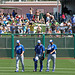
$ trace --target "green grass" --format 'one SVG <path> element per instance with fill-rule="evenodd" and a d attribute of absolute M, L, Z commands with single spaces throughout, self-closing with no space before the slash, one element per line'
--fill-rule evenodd
<path fill-rule="evenodd" d="M 16 73 L 14 72 L 16 68 L 16 60 L 14 59 L 0 59 L 0 75 L 75 75 L 75 60 L 73 59 L 57 59 L 56 62 L 56 68 L 54 74 L 52 71 L 52 60 L 50 64 L 51 65 L 50 68 L 50 72 L 45 72 L 46 70 L 46 65 L 47 59 L 44 60 L 43 65 L 44 65 L 43 72 L 39 72 L 39 68 L 40 66 L 38 61 L 38 71 L 37 72 L 33 72 L 34 67 L 34 63 L 32 59 L 26 59 L 24 60 L 25 68 L 25 72 L 22 73 L 21 71 L 22 67 L 21 69 L 21 63 L 18 65 L 20 65 L 20 69 L 18 73 Z"/>

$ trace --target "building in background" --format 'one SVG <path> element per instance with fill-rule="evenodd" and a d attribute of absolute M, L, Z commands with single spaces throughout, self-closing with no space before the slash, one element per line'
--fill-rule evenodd
<path fill-rule="evenodd" d="M 36 9 L 39 9 L 41 13 L 47 14 L 46 13 L 48 12 L 53 14 L 57 12 L 57 1 L 43 1 L 41 0 L 36 2 L 36 0 L 34 1 L 35 0 L 31 1 L 26 0 L 28 1 L 22 0 L 18 0 L 14 1 L 16 0 L 11 0 L 7 1 L 5 0 L 4 4 L 2 4 L 1 3 L 0 8 L 5 7 L 11 7 L 18 8 L 22 9 L 20 10 L 15 9 L 15 11 L 19 14 L 23 15 L 27 13 L 29 13 L 29 9 L 32 7 L 34 10 L 33 9 L 33 14 L 35 14 Z M 7 10 L 9 9 L 4 9 L 4 12 L 9 13 L 11 13 L 13 9 Z M 59 6 L 58 12 L 60 13 L 61 8 L 61 4 L 59 0 L 58 8 Z M 22 1 L 22 2 L 21 3 L 21 1 Z"/>
<path fill-rule="evenodd" d="M 57 2 L 57 1 L 60 1 L 61 2 L 61 12 L 64 12 L 65 11 L 65 13 L 68 13 L 68 14 L 74 14 L 75 13 L 75 8 L 74 8 L 74 5 L 75 5 L 75 0 L 0 0 L 0 4 L 6 4 L 6 3 L 8 1 L 8 2 L 38 2 L 41 1 L 41 2 L 46 1 L 47 2 L 47 1 L 56 1 Z M 54 9 L 55 10 L 55 8 Z M 60 3 L 59 4 L 60 4 Z M 66 10 L 66 11 L 65 11 Z"/>

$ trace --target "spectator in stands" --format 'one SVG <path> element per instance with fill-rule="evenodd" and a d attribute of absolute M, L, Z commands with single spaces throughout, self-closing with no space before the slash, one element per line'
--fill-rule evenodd
<path fill-rule="evenodd" d="M 29 13 L 30 11 L 30 21 L 32 21 L 33 15 L 33 10 L 35 9 L 31 8 L 30 7 Z"/>
<path fill-rule="evenodd" d="M 13 23 L 12 26 L 12 33 L 15 33 L 15 25 L 17 24 Z"/>
<path fill-rule="evenodd" d="M 10 17 L 12 22 L 13 21 L 15 20 L 13 16 L 11 15 Z"/>
<path fill-rule="evenodd" d="M 59 17 L 59 21 L 61 24 L 62 20 L 62 14 L 60 14 Z"/>
<path fill-rule="evenodd" d="M 40 13 L 38 9 L 36 9 L 35 15 L 35 19 L 38 24 L 39 22 L 39 17 Z"/>
<path fill-rule="evenodd" d="M 2 34 L 2 27 L 0 27 L 0 34 Z M 3 36 L 1 35 L 0 35 L 1 38 Z"/>
<path fill-rule="evenodd" d="M 49 21 L 50 21 L 50 15 L 48 11 L 46 14 L 46 22 Z"/>
<path fill-rule="evenodd" d="M 2 32 L 2 29 L 0 27 L 0 37 L 2 37 L 2 34 L 1 36 Z"/>
<path fill-rule="evenodd" d="M 69 27 L 69 28 L 72 27 L 72 24 L 70 20 L 69 20 L 67 24 Z"/>
<path fill-rule="evenodd" d="M 64 12 L 62 15 L 62 21 L 66 21 L 66 18 Z"/>
<path fill-rule="evenodd" d="M 4 33 L 8 33 L 6 31 L 6 27 L 4 25 L 2 31 Z"/>
<path fill-rule="evenodd" d="M 72 28 L 70 26 L 69 31 L 69 33 L 72 34 Z M 68 37 L 73 37 L 73 35 L 68 35 Z"/>
<path fill-rule="evenodd" d="M 10 25 L 8 21 L 7 26 L 7 32 L 10 32 Z"/>
<path fill-rule="evenodd" d="M 9 13 L 8 12 L 7 19 L 9 21 L 11 21 L 11 18 Z"/>
<path fill-rule="evenodd" d="M 30 28 L 30 33 L 33 34 L 34 32 L 34 26 L 31 20 L 29 24 Z"/>
<path fill-rule="evenodd" d="M 55 20 L 56 21 L 54 21 L 57 31 L 59 27 L 59 23 Z"/>
<path fill-rule="evenodd" d="M 68 16 L 66 12 L 65 15 L 65 21 L 68 21 Z"/>
<path fill-rule="evenodd" d="M 45 24 L 45 21 L 43 17 L 40 19 L 40 23 L 42 24 Z"/>
<path fill-rule="evenodd" d="M 12 15 L 14 17 L 15 19 L 15 17 L 17 13 L 16 14 L 15 10 L 13 10 Z"/>
<path fill-rule="evenodd" d="M 0 22 L 0 27 L 2 30 L 2 24 Z"/>
<path fill-rule="evenodd" d="M 26 25 L 24 24 L 22 24 L 23 33 L 26 33 Z"/>
<path fill-rule="evenodd" d="M 58 29 L 56 29 L 56 34 L 60 34 L 60 30 Z M 57 38 L 61 37 L 59 36 L 61 35 L 56 35 Z"/>
<path fill-rule="evenodd" d="M 53 21 L 51 27 L 53 35 L 55 32 L 56 34 L 56 27 L 54 23 L 53 24 Z M 54 38 L 54 35 L 53 36 Z"/>
<path fill-rule="evenodd" d="M 49 19 L 46 23 L 46 33 L 49 33 L 50 28 L 49 23 Z"/>
<path fill-rule="evenodd" d="M 0 23 L 3 24 L 3 20 L 0 16 Z"/>
<path fill-rule="evenodd" d="M 5 17 L 3 20 L 3 24 L 6 26 L 8 21 L 7 20 Z"/>
<path fill-rule="evenodd" d="M 16 23 L 15 28 L 15 33 L 19 33 L 18 25 Z"/>
<path fill-rule="evenodd" d="M 54 16 L 50 14 L 50 19 L 52 23 L 54 20 Z"/>
<path fill-rule="evenodd" d="M 27 26 L 26 31 L 27 34 L 31 33 L 30 32 L 30 28 L 31 27 Z"/>
<path fill-rule="evenodd" d="M 35 22 L 35 16 L 33 15 L 32 21 Z"/>
<path fill-rule="evenodd" d="M 73 23 L 75 23 L 75 15 L 73 15 Z"/>
<path fill-rule="evenodd" d="M 65 28 L 67 28 L 66 25 L 67 27 L 67 23 L 65 21 L 60 24 L 60 29 L 61 33 L 65 33 Z M 61 37 L 63 36 L 62 34 Z"/>
<path fill-rule="evenodd" d="M 41 28 L 39 24 L 37 28 L 37 33 L 40 34 L 41 32 Z M 37 36 L 40 37 L 40 35 Z"/>

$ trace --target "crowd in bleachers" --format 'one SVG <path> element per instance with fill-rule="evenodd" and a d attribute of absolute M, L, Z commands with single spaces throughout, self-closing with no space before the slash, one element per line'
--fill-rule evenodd
<path fill-rule="evenodd" d="M 7 14 L 3 14 L 5 13 L 0 14 L 0 34 L 5 33 L 19 33 L 20 34 L 25 33 L 23 34 L 28 33 L 29 34 L 30 33 L 34 33 L 35 26 L 36 28 L 36 34 L 37 33 L 51 33 L 49 34 L 54 33 L 58 33 L 56 34 L 61 33 L 71 33 L 69 34 L 75 33 L 75 15 L 70 16 L 70 17 L 66 14 L 62 13 L 64 14 L 59 14 L 58 17 L 58 22 L 57 20 L 57 16 L 56 18 L 57 14 L 53 15 L 48 12 L 44 15 L 41 16 L 41 18 L 40 18 L 40 14 L 41 14 L 39 10 L 37 9 L 35 12 L 35 14 L 33 14 L 34 9 L 32 8 L 30 8 L 29 13 L 28 15 L 27 13 L 25 19 L 22 15 L 18 15 L 15 11 L 14 9 L 13 11 L 10 15 L 9 13 Z M 45 26 L 45 32 L 42 32 L 42 29 L 40 25 L 39 24 L 41 24 L 41 25 L 44 24 Z M 38 24 L 37 28 L 36 26 L 35 23 L 39 23 Z M 59 37 L 59 35 L 56 35 L 56 37 Z M 38 37 L 40 37 L 39 34 Z"/>

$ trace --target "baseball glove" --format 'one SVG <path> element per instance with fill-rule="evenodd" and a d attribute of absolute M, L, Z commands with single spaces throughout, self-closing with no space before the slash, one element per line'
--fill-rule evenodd
<path fill-rule="evenodd" d="M 44 59 L 44 54 L 43 54 L 40 59 L 41 60 L 43 61 Z"/>
<path fill-rule="evenodd" d="M 51 53 L 50 52 L 50 50 L 47 50 L 47 54 Z"/>

